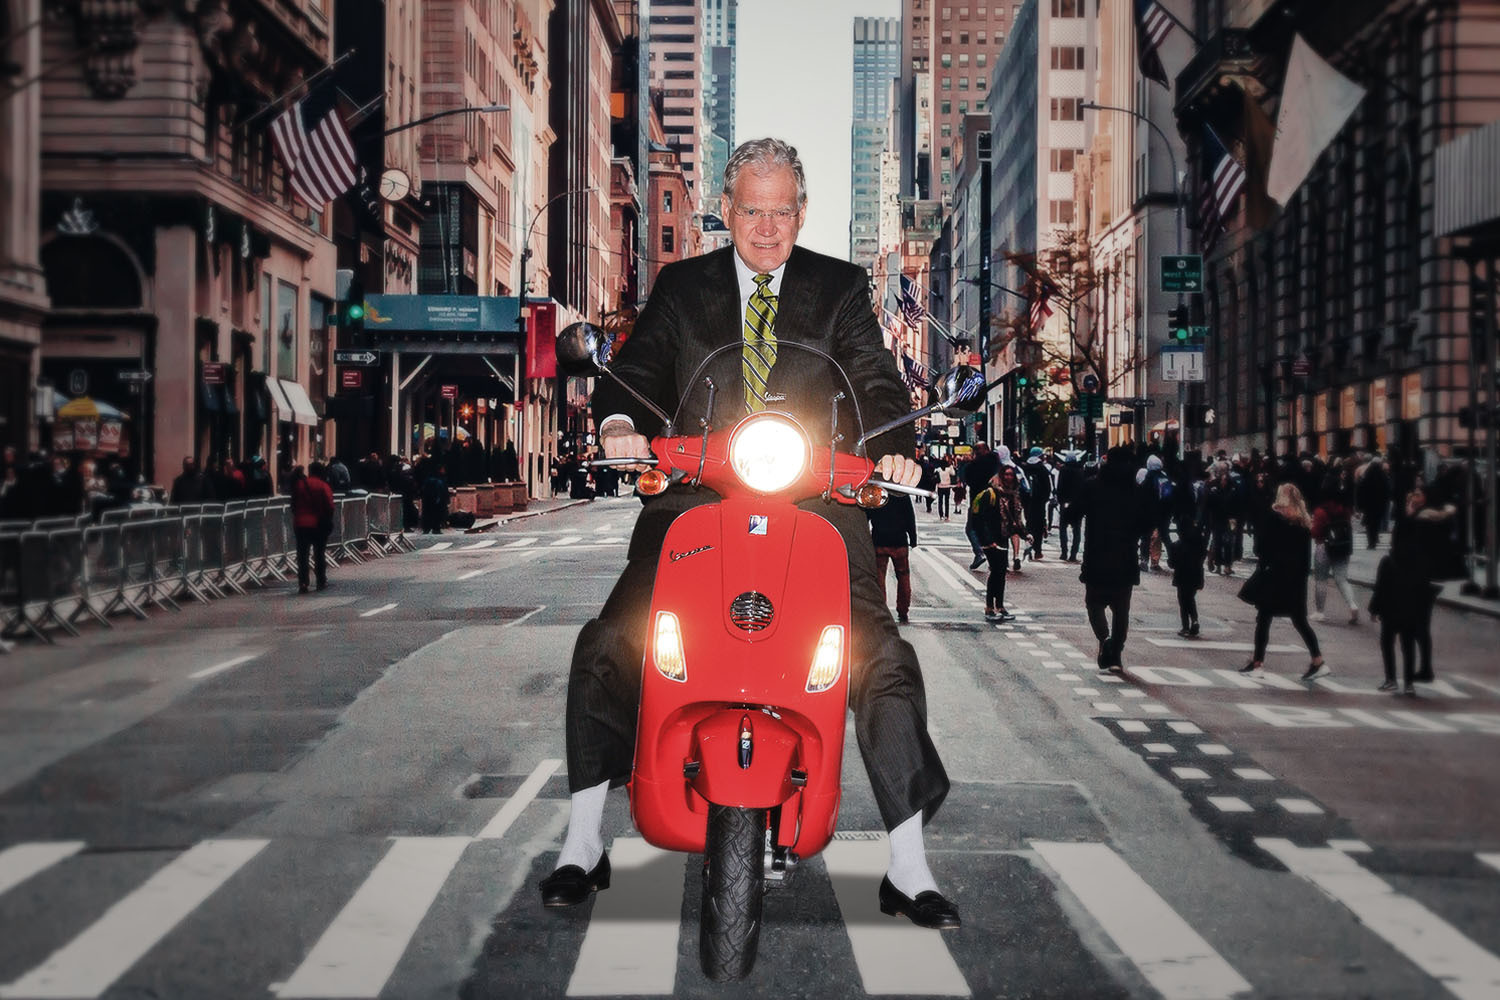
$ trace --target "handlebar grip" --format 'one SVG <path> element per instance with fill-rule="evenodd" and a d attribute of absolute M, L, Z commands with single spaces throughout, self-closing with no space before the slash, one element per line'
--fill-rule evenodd
<path fill-rule="evenodd" d="M 891 492 L 900 493 L 923 499 L 936 499 L 937 495 L 934 491 L 926 490 L 919 487 L 909 486 L 888 482 L 872 476 L 868 481 L 869 485 L 877 486 Z"/>
<path fill-rule="evenodd" d="M 585 461 L 581 464 L 591 468 L 632 465 L 640 465 L 655 466 L 659 461 L 656 455 L 649 455 L 640 457 L 625 457 L 601 459 Z"/>

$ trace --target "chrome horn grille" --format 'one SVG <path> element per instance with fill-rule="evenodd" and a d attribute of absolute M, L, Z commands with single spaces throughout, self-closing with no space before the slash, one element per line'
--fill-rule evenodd
<path fill-rule="evenodd" d="M 754 591 L 748 591 L 739 595 L 732 600 L 730 607 L 730 618 L 734 625 L 748 632 L 760 631 L 768 627 L 771 623 L 774 616 L 774 607 L 766 596 Z"/>

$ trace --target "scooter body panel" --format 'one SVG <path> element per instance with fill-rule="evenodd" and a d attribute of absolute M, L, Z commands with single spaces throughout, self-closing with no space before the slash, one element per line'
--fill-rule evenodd
<path fill-rule="evenodd" d="M 709 802 L 757 808 L 783 806 L 776 842 L 805 857 L 825 847 L 836 825 L 848 691 L 850 613 L 847 556 L 842 536 L 825 518 L 780 499 L 732 498 L 688 510 L 676 519 L 667 534 L 656 579 L 648 628 L 634 770 L 630 785 L 632 814 L 636 827 L 650 843 L 672 850 L 703 851 Z M 808 677 L 823 630 L 831 624 L 844 630 L 838 679 L 826 690 L 808 693 Z M 678 681 L 657 670 L 655 628 L 661 611 L 677 616 L 686 674 Z M 741 750 L 742 722 L 750 727 L 748 755 Z"/>

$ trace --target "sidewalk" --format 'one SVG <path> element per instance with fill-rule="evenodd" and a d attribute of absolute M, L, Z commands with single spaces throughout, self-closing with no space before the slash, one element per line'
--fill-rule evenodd
<path fill-rule="evenodd" d="M 1355 550 L 1350 559 L 1349 578 L 1352 583 L 1367 588 L 1373 588 L 1379 561 L 1389 550 L 1390 534 L 1383 533 L 1375 550 L 1366 548 L 1364 532 L 1356 524 L 1355 537 Z M 1439 604 L 1454 609 L 1500 618 L 1500 600 L 1486 599 L 1477 595 L 1464 595 L 1460 591 L 1464 581 L 1457 580 L 1440 583 L 1442 590 L 1437 599 Z M 1476 577 L 1482 586 L 1485 572 L 1481 568 L 1476 570 Z"/>
<path fill-rule="evenodd" d="M 533 499 L 528 501 L 527 510 L 476 521 L 471 527 L 463 530 L 464 534 L 481 533 L 510 522 L 529 518 L 575 506 L 590 503 L 588 499 L 572 499 L 565 497 Z"/>

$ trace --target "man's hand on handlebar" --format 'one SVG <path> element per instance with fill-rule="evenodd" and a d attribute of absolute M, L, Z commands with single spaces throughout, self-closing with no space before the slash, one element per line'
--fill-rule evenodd
<path fill-rule="evenodd" d="M 911 458 L 903 455 L 888 454 L 881 457 L 876 464 L 876 476 L 887 481 L 906 486 L 917 486 L 922 474 L 922 466 Z"/>
<path fill-rule="evenodd" d="M 636 432 L 629 424 L 622 421 L 605 422 L 599 433 L 601 446 L 606 458 L 614 459 L 650 455 L 651 451 L 649 439 Z M 623 465 L 616 468 L 634 471 L 646 471 L 654 466 L 650 464 Z"/>

